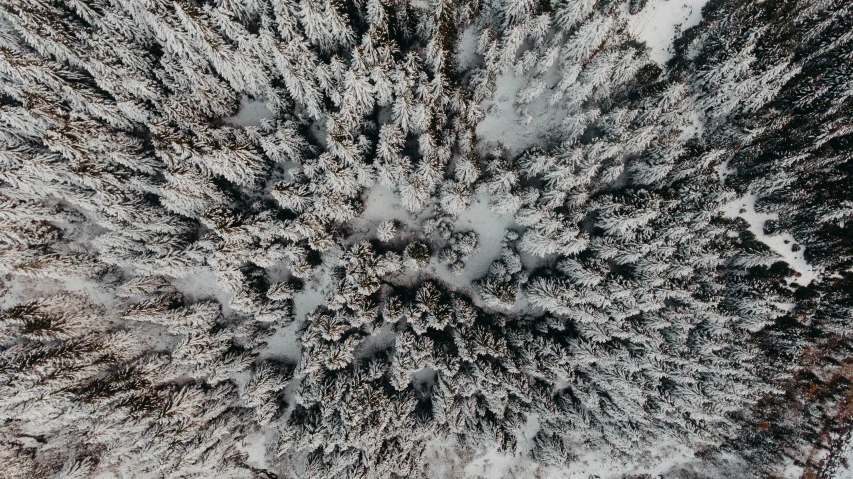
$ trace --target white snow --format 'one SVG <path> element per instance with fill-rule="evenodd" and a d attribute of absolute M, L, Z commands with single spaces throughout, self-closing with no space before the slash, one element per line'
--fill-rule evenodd
<path fill-rule="evenodd" d="M 694 137 L 701 137 L 704 131 L 704 125 L 700 113 L 694 110 L 690 110 L 690 124 L 683 128 L 680 138 L 685 141 Z"/>
<path fill-rule="evenodd" d="M 371 357 L 378 352 L 386 349 L 394 345 L 397 335 L 391 324 L 385 324 L 380 329 L 364 339 L 356 348 L 355 355 L 358 359 Z"/>
<path fill-rule="evenodd" d="M 835 470 L 830 472 L 830 479 L 848 479 L 853 477 L 853 434 L 848 434 L 848 437 L 844 444 L 839 452 L 839 459 L 836 463 Z"/>
<path fill-rule="evenodd" d="M 213 297 L 222 305 L 222 313 L 227 316 L 231 313 L 230 302 L 235 293 L 226 290 L 218 284 L 216 274 L 209 268 L 202 267 L 195 269 L 185 276 L 178 278 L 172 278 L 168 281 L 190 300 L 194 302 L 203 299 Z"/>
<path fill-rule="evenodd" d="M 459 232 L 472 230 L 478 234 L 478 249 L 466 259 L 463 274 L 457 276 L 452 273 L 447 265 L 439 263 L 434 254 L 426 272 L 458 290 L 467 293 L 477 307 L 490 308 L 482 300 L 472 285 L 474 281 L 486 276 L 492 263 L 501 257 L 504 236 L 508 229 L 524 230 L 514 222 L 514 213 L 499 214 L 489 208 L 490 196 L 484 192 L 479 192 L 469 206 L 454 222 L 454 230 Z M 528 272 L 542 265 L 547 260 L 519 252 L 522 262 Z M 520 294 L 514 307 L 502 312 L 511 314 L 524 312 L 530 309 L 525 294 Z"/>
<path fill-rule="evenodd" d="M 513 213 L 499 214 L 489 208 L 490 196 L 484 192 L 478 192 L 467 209 L 460 214 L 453 224 L 454 231 L 460 232 L 473 230 L 478 236 L 478 249 L 466 259 L 463 274 L 458 276 L 452 274 L 447 265 L 438 262 L 436 250 L 425 272 L 458 289 L 466 291 L 477 299 L 472 287 L 472 282 L 486 275 L 493 261 L 500 257 L 503 239 L 507 229 L 515 226 Z M 352 243 L 361 239 L 375 237 L 377 224 L 385 220 L 395 220 L 399 222 L 398 237 L 404 238 L 420 229 L 419 220 L 430 215 L 432 208 L 428 207 L 416 217 L 403 208 L 398 195 L 389 188 L 377 184 L 370 191 L 365 202 L 365 209 L 361 215 L 351 221 L 353 230 Z M 533 264 L 537 261 L 527 261 Z M 531 259 L 525 255 L 524 259 Z M 398 280 L 403 278 L 398 275 Z"/>
<path fill-rule="evenodd" d="M 273 112 L 268 108 L 265 101 L 261 100 L 250 100 L 246 98 L 242 98 L 240 102 L 240 109 L 236 115 L 227 119 L 227 122 L 237 126 L 259 126 L 262 119 L 269 119 L 274 116 Z"/>
<path fill-rule="evenodd" d="M 534 438 L 541 428 L 538 414 L 534 413 L 532 414 L 528 414 L 525 423 L 520 429 L 517 434 L 518 440 L 518 451 L 522 453 L 529 453 L 533 448 L 535 444 L 534 442 Z"/>
<path fill-rule="evenodd" d="M 737 171 L 734 169 L 729 167 L 729 158 L 727 160 L 718 164 L 714 168 L 722 184 L 725 184 L 726 178 L 730 175 L 734 174 Z"/>
<path fill-rule="evenodd" d="M 301 322 L 311 312 L 319 306 L 325 305 L 328 299 L 324 286 L 318 281 L 313 281 L 305 285 L 304 289 L 298 293 L 294 295 L 294 308 L 295 322 Z"/>
<path fill-rule="evenodd" d="M 548 101 L 550 90 L 546 87 L 545 91 L 529 104 L 523 105 L 515 105 L 516 96 L 528 79 L 522 76 L 516 76 L 511 70 L 498 75 L 496 82 L 496 90 L 492 99 L 481 102 L 486 116 L 476 127 L 477 135 L 482 139 L 501 143 L 512 154 L 517 154 L 549 137 L 552 131 L 558 129 L 562 120 L 566 116 L 567 110 L 561 108 L 549 106 Z"/>
<path fill-rule="evenodd" d="M 622 462 L 599 452 L 573 450 L 579 458 L 562 468 L 543 465 L 523 456 L 512 456 L 494 449 L 484 447 L 472 458 L 464 464 L 464 476 L 488 479 L 498 479 L 516 477 L 535 477 L 545 479 L 559 479 L 620 478 L 626 475 L 636 475 L 647 474 L 653 477 L 659 477 L 676 466 L 690 461 L 693 457 L 691 452 L 686 448 L 669 444 L 662 444 L 657 451 L 638 461 Z"/>
<path fill-rule="evenodd" d="M 334 252 L 324 255 L 323 265 L 315 270 L 312 279 L 305 281 L 303 290 L 294 295 L 294 322 L 284 327 L 279 327 L 273 335 L 267 339 L 267 345 L 259 356 L 263 359 L 270 356 L 283 357 L 295 362 L 301 357 L 301 345 L 297 335 L 297 330 L 303 323 L 307 315 L 319 306 L 325 305 L 328 301 L 330 292 L 331 274 L 326 265 L 334 263 Z M 354 230 L 348 243 L 355 243 L 366 238 L 375 237 L 377 224 L 385 220 L 397 220 L 407 227 L 415 227 L 417 223 L 412 215 L 402 207 L 398 195 L 387 187 L 377 184 L 370 190 L 365 201 L 365 208 L 361 215 L 349 222 Z M 381 348 L 388 339 L 387 331 L 383 331 L 363 344 L 367 349 L 374 341 L 377 348 Z M 279 273 L 280 279 L 284 279 L 285 273 Z"/>
<path fill-rule="evenodd" d="M 299 328 L 304 322 L 307 315 L 319 306 L 326 305 L 328 298 L 323 279 L 328 277 L 324 268 L 320 268 L 318 278 L 306 283 L 303 290 L 294 295 L 294 321 L 283 327 L 278 327 L 275 333 L 266 340 L 267 345 L 259 356 L 261 359 L 273 356 L 287 359 L 294 362 L 298 362 L 301 356 L 302 346 L 297 334 Z"/>
<path fill-rule="evenodd" d="M 466 261 L 463 275 L 453 277 L 448 270 L 448 275 L 454 278 L 450 282 L 459 286 L 470 285 L 471 281 L 486 275 L 492 262 L 500 256 L 502 248 L 502 242 L 507 228 L 514 224 L 514 217 L 513 213 L 499 214 L 489 209 L 489 195 L 481 192 L 477 194 L 471 204 L 459 217 L 454 225 L 455 231 L 464 231 L 473 230 L 478 236 L 478 248 Z M 446 270 L 447 266 L 441 266 Z"/>
<path fill-rule="evenodd" d="M 268 445 L 273 442 L 273 436 L 277 433 L 276 428 L 269 427 L 260 430 L 256 430 L 249 433 L 238 446 L 243 451 L 247 454 L 246 462 L 255 467 L 262 469 L 266 469 L 270 467 L 265 457 L 267 452 Z"/>
<path fill-rule="evenodd" d="M 629 15 L 628 10 L 628 3 L 623 4 L 622 16 L 627 20 L 629 32 L 638 39 L 646 43 L 650 50 L 649 54 L 651 59 L 663 66 L 672 56 L 671 47 L 675 38 L 683 31 L 698 24 L 701 20 L 701 9 L 707 0 L 649 0 L 643 9 L 635 15 Z"/>
<path fill-rule="evenodd" d="M 814 267 L 804 260 L 804 247 L 795 253 L 791 247 L 797 243 L 791 234 L 787 232 L 771 236 L 764 234 L 763 228 L 765 221 L 778 219 L 778 215 L 774 213 L 769 214 L 756 212 L 755 207 L 756 196 L 752 194 L 748 194 L 723 206 L 723 213 L 729 218 L 742 217 L 749 225 L 749 231 L 753 233 L 759 241 L 765 244 L 774 252 L 780 256 L 790 267 L 801 275 L 793 281 L 806 286 L 820 275 Z"/>
<path fill-rule="evenodd" d="M 322 279 L 327 276 L 326 268 L 321 267 L 317 272 L 317 279 L 306 281 L 303 290 L 294 295 L 294 312 L 295 320 L 286 326 L 277 328 L 276 332 L 267 340 L 267 346 L 261 353 L 259 357 L 261 359 L 273 356 L 287 359 L 294 362 L 298 361 L 301 355 L 301 345 L 296 333 L 306 316 L 318 306 L 326 304 L 327 297 Z M 219 286 L 215 273 L 207 268 L 200 268 L 185 277 L 170 279 L 171 283 L 192 302 L 211 297 L 216 299 L 221 304 L 223 314 L 227 316 L 232 312 L 229 303 L 234 294 Z M 271 271 L 276 272 L 274 280 L 283 280 L 287 275 L 273 267 Z"/>
<path fill-rule="evenodd" d="M 457 61 L 461 69 L 470 69 L 476 64 L 479 58 L 477 51 L 477 47 L 479 31 L 476 27 L 472 26 L 462 32 L 462 33 L 457 44 Z"/>
<path fill-rule="evenodd" d="M 376 227 L 384 220 L 395 220 L 408 227 L 416 227 L 416 222 L 411 213 L 402 206 L 399 195 L 384 185 L 376 184 L 371 188 L 365 201 L 365 209 L 359 216 L 351 221 L 352 226 L 357 240 L 369 237 L 376 237 Z M 398 228 L 398 233 L 402 230 Z"/>
<path fill-rule="evenodd" d="M 64 278 L 60 279 L 46 278 L 33 278 L 21 275 L 10 275 L 0 286 L 0 309 L 6 309 L 39 298 L 46 298 L 61 293 L 71 293 L 81 295 L 94 302 L 111 309 L 116 307 L 120 302 L 113 292 L 106 287 L 94 281 L 81 278 Z"/>
<path fill-rule="evenodd" d="M 272 357 L 283 359 L 295 363 L 299 361 L 301 357 L 302 346 L 297 334 L 297 331 L 302 322 L 294 322 L 284 327 L 280 327 L 276 329 L 275 333 L 266 340 L 266 345 L 260 353 L 257 359 L 266 359 Z"/>

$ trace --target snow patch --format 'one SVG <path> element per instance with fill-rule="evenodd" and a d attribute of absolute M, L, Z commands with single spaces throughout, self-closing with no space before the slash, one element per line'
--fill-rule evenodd
<path fill-rule="evenodd" d="M 853 477 L 853 434 L 848 434 L 848 437 L 838 454 L 838 458 L 834 470 L 828 471 L 831 474 L 830 479 L 843 479 Z"/>
<path fill-rule="evenodd" d="M 714 168 L 720 180 L 721 184 L 725 184 L 726 179 L 727 177 L 736 173 L 735 169 L 729 167 L 730 158 L 725 160 L 725 161 L 718 164 Z"/>
<path fill-rule="evenodd" d="M 487 193 L 479 192 L 470 206 L 460 215 L 455 224 L 455 228 L 459 231 L 473 230 L 478 236 L 478 249 L 467 260 L 463 275 L 458 278 L 462 278 L 470 284 L 471 280 L 481 277 L 487 273 L 492 262 L 500 256 L 502 249 L 502 242 L 506 231 L 514 222 L 514 213 L 499 214 L 489 208 L 490 198 Z"/>
<path fill-rule="evenodd" d="M 646 43 L 650 50 L 649 55 L 652 60 L 662 65 L 671 59 L 673 54 L 671 48 L 674 40 L 683 31 L 698 24 L 701 20 L 701 10 L 707 0 L 649 0 L 643 9 L 635 15 L 629 15 L 627 2 L 623 5 L 622 17 L 627 20 L 629 34 Z"/>
<path fill-rule="evenodd" d="M 307 315 L 318 307 L 327 304 L 328 298 L 324 281 L 315 279 L 306 283 L 303 290 L 294 295 L 294 321 L 284 326 L 277 327 L 275 333 L 266 340 L 266 346 L 260 354 L 258 359 L 263 359 L 271 357 L 284 358 L 292 362 L 298 362 L 301 357 L 302 345 L 297 332 L 304 322 Z M 326 278 L 325 269 L 322 269 L 317 278 Z"/>
<path fill-rule="evenodd" d="M 243 441 L 239 445 L 240 450 L 247 454 L 246 463 L 260 469 L 268 469 L 270 466 L 266 460 L 266 456 L 268 445 L 272 443 L 274 434 L 277 432 L 275 428 L 265 428 L 262 430 L 257 430 L 247 434 Z"/>
<path fill-rule="evenodd" d="M 378 331 L 374 331 L 371 335 L 365 338 L 358 346 L 355 355 L 357 359 L 368 358 L 372 357 L 380 351 L 394 346 L 397 335 L 391 324 L 384 324 Z"/>
<path fill-rule="evenodd" d="M 567 110 L 549 105 L 550 90 L 548 88 L 529 104 L 517 105 L 515 101 L 518 93 L 526 84 L 527 78 L 523 76 L 516 76 L 513 72 L 509 71 L 498 75 L 493 99 L 482 102 L 482 106 L 487 115 L 476 127 L 478 137 L 500 143 L 512 154 L 517 154 L 534 145 L 542 146 L 543 141 L 553 136 L 553 132 L 561 125 L 562 119 L 566 116 Z"/>
<path fill-rule="evenodd" d="M 690 124 L 686 126 L 682 130 L 681 139 L 685 141 L 694 137 L 702 137 L 704 130 L 704 125 L 699 112 L 692 110 L 690 113 Z"/>
<path fill-rule="evenodd" d="M 395 220 L 410 227 L 416 226 L 415 218 L 402 205 L 399 195 L 386 186 L 377 184 L 372 187 L 364 201 L 364 209 L 360 215 L 350 221 L 355 233 L 354 237 L 358 240 L 368 237 L 375 237 L 377 226 L 384 220 Z"/>
<path fill-rule="evenodd" d="M 476 251 L 466 259 L 463 274 L 458 276 L 453 275 L 447 266 L 439 263 L 434 257 L 429 270 L 444 281 L 458 288 L 470 288 L 473 281 L 486 275 L 493 261 L 499 258 L 502 250 L 502 243 L 506 229 L 515 224 L 513 213 L 499 214 L 489 208 L 489 195 L 484 192 L 480 192 L 464 212 L 460 214 L 454 225 L 455 231 L 468 231 L 473 230 L 478 236 L 478 246 Z"/>
<path fill-rule="evenodd" d="M 460 70 L 467 70 L 472 68 L 478 63 L 480 56 L 477 52 L 478 35 L 479 31 L 473 25 L 462 32 L 457 45 L 457 62 Z"/>
<path fill-rule="evenodd" d="M 259 354 L 257 359 L 261 360 L 273 357 L 286 360 L 295 363 L 299 361 L 301 357 L 302 347 L 297 331 L 302 323 L 300 322 L 293 322 L 286 326 L 277 328 L 274 334 L 266 339 L 266 346 Z"/>
<path fill-rule="evenodd" d="M 325 291 L 322 285 L 318 281 L 313 281 L 307 284 L 303 290 L 294 295 L 294 308 L 295 322 L 299 323 L 303 321 L 307 315 L 319 306 L 325 305 L 328 299 Z"/>
<path fill-rule="evenodd" d="M 792 247 L 797 244 L 793 236 L 787 232 L 775 235 L 765 235 L 763 228 L 766 221 L 779 219 L 776 213 L 766 214 L 755 211 L 755 202 L 757 198 L 752 194 L 748 194 L 723 206 L 723 213 L 730 218 L 741 217 L 748 223 L 750 232 L 754 234 L 758 240 L 765 244 L 774 252 L 780 256 L 790 267 L 801 275 L 793 281 L 806 286 L 818 277 L 818 273 L 813 266 L 806 262 L 804 258 L 804 248 L 800 246 L 799 251 L 793 251 Z"/>
<path fill-rule="evenodd" d="M 245 127 L 248 126 L 260 126 L 261 120 L 274 118 L 274 114 L 267 106 L 265 101 L 259 100 L 250 100 L 247 98 L 242 98 L 240 102 L 240 109 L 236 115 L 225 120 L 232 125 Z"/>
<path fill-rule="evenodd" d="M 36 299 L 50 297 L 62 293 L 71 293 L 81 295 L 94 302 L 111 309 L 115 307 L 121 302 L 109 288 L 94 281 L 82 278 L 64 278 L 60 279 L 46 278 L 34 278 L 21 275 L 9 275 L 8 279 L 0 283 L 0 309 L 7 309 Z"/>
<path fill-rule="evenodd" d="M 232 311 L 230 307 L 230 301 L 233 297 L 235 293 L 226 290 L 219 285 L 216 274 L 210 268 L 196 268 L 184 277 L 173 278 L 168 281 L 192 302 L 208 298 L 215 298 L 221 305 L 223 315 L 228 316 Z"/>
<path fill-rule="evenodd" d="M 520 429 L 517 434 L 518 440 L 518 451 L 525 453 L 529 453 L 535 445 L 534 439 L 541 428 L 538 414 L 533 413 L 527 415 L 525 423 Z"/>
<path fill-rule="evenodd" d="M 687 448 L 671 445 L 661 445 L 657 451 L 640 461 L 623 462 L 612 458 L 603 453 L 591 451 L 586 452 L 580 451 L 576 460 L 561 468 L 540 464 L 524 456 L 512 456 L 491 448 L 483 448 L 464 466 L 465 477 L 473 477 L 495 479 L 513 477 L 534 477 L 546 479 L 588 479 L 592 477 L 602 479 L 609 478 L 616 479 L 629 475 L 633 477 L 645 474 L 655 477 L 662 477 L 668 471 L 693 459 L 693 455 Z"/>

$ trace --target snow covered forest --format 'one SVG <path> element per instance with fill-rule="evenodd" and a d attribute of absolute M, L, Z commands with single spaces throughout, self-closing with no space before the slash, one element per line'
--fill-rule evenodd
<path fill-rule="evenodd" d="M 0 0 L 0 478 L 623 478 L 853 478 L 853 4 L 846 0 L 278 0 Z"/>

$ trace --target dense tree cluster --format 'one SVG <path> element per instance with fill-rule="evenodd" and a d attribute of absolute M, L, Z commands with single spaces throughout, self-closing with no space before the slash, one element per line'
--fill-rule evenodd
<path fill-rule="evenodd" d="M 838 466 L 831 439 L 851 434 L 831 421 L 852 404 L 849 388 L 853 195 L 851 177 L 853 127 L 853 7 L 843 0 L 710 0 L 699 23 L 676 38 L 670 63 L 658 66 L 629 31 L 626 19 L 647 7 L 646 0 L 0 0 L 0 459 L 3 477 L 266 477 L 367 478 L 440 477 L 429 451 L 452 448 L 464 457 L 490 450 L 558 472 L 590 453 L 618 461 L 641 461 L 662 454 L 662 443 L 693 451 L 705 469 L 687 463 L 681 472 L 761 477 L 792 463 L 826 471 Z M 480 127 L 498 121 L 536 137 L 522 145 Z M 765 239 L 785 233 L 811 275 Z M 774 217 L 758 226 L 738 208 L 743 197 L 754 198 L 757 211 Z M 800 458 L 814 448 L 831 450 L 826 461 L 810 464 Z M 263 116 L 242 122 L 246 106 L 263 103 Z M 489 215 L 471 217 L 481 200 Z"/>

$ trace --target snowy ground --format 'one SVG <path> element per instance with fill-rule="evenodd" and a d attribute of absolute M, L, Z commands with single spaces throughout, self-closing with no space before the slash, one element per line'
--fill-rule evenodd
<path fill-rule="evenodd" d="M 660 445 L 659 453 L 652 454 L 642 462 L 623 463 L 609 458 L 603 453 L 576 451 L 578 458 L 566 467 L 545 466 L 522 455 L 513 456 L 489 447 L 482 447 L 474 456 L 461 458 L 455 455 L 453 440 L 437 440 L 429 445 L 427 455 L 432 457 L 431 468 L 435 477 L 471 477 L 485 479 L 524 478 L 559 479 L 615 479 L 624 477 L 628 474 L 636 475 L 647 474 L 653 477 L 665 477 L 667 472 L 677 466 L 690 462 L 693 458 L 689 450 L 665 444 Z"/>
<path fill-rule="evenodd" d="M 650 50 L 649 54 L 651 59 L 663 65 L 672 57 L 671 47 L 675 38 L 683 31 L 698 24 L 701 20 L 701 9 L 707 0 L 649 0 L 643 9 L 635 15 L 630 15 L 628 11 L 628 4 L 624 3 L 622 15 L 628 22 L 628 29 L 631 34 L 647 44 Z"/>
<path fill-rule="evenodd" d="M 328 272 L 326 267 L 322 267 L 315 271 L 315 278 L 304 283 L 303 290 L 294 295 L 294 321 L 286 326 L 277 328 L 276 333 L 267 339 L 267 346 L 261 354 L 260 359 L 275 357 L 293 362 L 298 362 L 301 356 L 301 345 L 297 332 L 308 314 L 318 307 L 326 304 L 330 295 L 328 288 Z"/>
<path fill-rule="evenodd" d="M 841 450 L 839 452 L 839 457 L 834 469 L 835 470 L 827 471 L 831 474 L 830 479 L 848 479 L 853 477 L 853 434 L 850 434 Z"/>
<path fill-rule="evenodd" d="M 263 119 L 273 118 L 273 114 L 266 105 L 265 101 L 261 100 L 250 100 L 244 97 L 240 103 L 240 110 L 236 115 L 226 120 L 228 122 L 236 126 L 260 126 L 260 121 Z"/>
<path fill-rule="evenodd" d="M 539 145 L 552 136 L 552 131 L 558 128 L 568 111 L 548 104 L 550 90 L 548 88 L 531 103 L 524 105 L 515 105 L 518 92 L 526 85 L 527 77 L 515 75 L 511 70 L 498 75 L 496 82 L 496 90 L 491 100 L 487 100 L 481 103 L 487 116 L 477 126 L 477 136 L 483 139 L 501 143 L 512 154 L 517 154 L 534 145 Z M 556 79 L 546 78 L 546 84 L 551 85 Z"/>
<path fill-rule="evenodd" d="M 749 231 L 753 233 L 759 241 L 765 244 L 774 252 L 780 256 L 794 270 L 800 274 L 799 278 L 793 279 L 796 283 L 806 286 L 817 278 L 819 274 L 812 265 L 808 264 L 804 258 L 804 248 L 800 247 L 799 251 L 793 251 L 793 246 L 797 243 L 791 234 L 787 232 L 775 235 L 766 235 L 763 229 L 765 221 L 778 219 L 778 215 L 760 213 L 755 210 L 756 197 L 750 193 L 735 200 L 724 206 L 723 213 L 729 218 L 742 217 L 749 225 Z"/>
<path fill-rule="evenodd" d="M 439 263 L 435 254 L 427 268 L 426 272 L 457 288 L 473 294 L 472 282 L 486 275 L 492 262 L 500 256 L 502 248 L 502 240 L 507 229 L 515 225 L 513 214 L 498 214 L 489 209 L 489 196 L 484 193 L 478 193 L 466 210 L 461 213 L 454 223 L 454 232 L 474 231 L 478 236 L 478 249 L 465 260 L 465 267 L 462 275 L 456 276 L 451 273 L 447 265 Z M 354 233 L 352 243 L 364 238 L 375 238 L 377 226 L 384 220 L 393 220 L 397 222 L 398 237 L 417 236 L 423 219 L 431 215 L 433 207 L 428 207 L 416 217 L 401 206 L 399 195 L 388 188 L 377 184 L 370 191 L 365 202 L 365 209 L 359 217 L 351 221 Z"/>
<path fill-rule="evenodd" d="M 209 268 L 197 268 L 187 275 L 183 277 L 179 277 L 170 279 L 170 283 L 189 299 L 193 302 L 208 298 L 215 298 L 222 306 L 222 311 L 225 316 L 231 314 L 230 301 L 235 294 L 225 290 L 218 284 L 216 274 Z"/>
<path fill-rule="evenodd" d="M 473 26 L 468 28 L 461 34 L 459 42 L 457 45 L 457 59 L 459 66 L 463 69 L 471 68 L 476 65 L 480 58 L 480 56 L 477 52 L 478 32 L 477 28 Z"/>
<path fill-rule="evenodd" d="M 365 201 L 365 210 L 356 218 L 350 221 L 356 241 L 365 238 L 375 238 L 377 225 L 386 220 L 391 220 L 398 223 L 397 232 L 401 233 L 417 227 L 417 219 L 407 210 L 403 207 L 399 195 L 386 186 L 376 184 L 370 190 Z"/>
<path fill-rule="evenodd" d="M 439 263 L 433 258 L 430 268 L 435 274 L 448 283 L 460 288 L 469 287 L 473 281 L 486 275 L 492 262 L 500 256 L 502 248 L 502 242 L 506 229 L 514 224 L 513 214 L 499 214 L 490 210 L 488 205 L 489 201 L 488 195 L 480 192 L 474 199 L 471 204 L 459 217 L 455 223 L 455 230 L 460 232 L 473 230 L 478 236 L 478 248 L 465 262 L 465 267 L 462 275 L 456 276 L 452 274 L 447 266 Z"/>
<path fill-rule="evenodd" d="M 49 297 L 60 292 L 79 294 L 99 304 L 111 309 L 115 307 L 119 302 L 112 291 L 107 290 L 104 286 L 94 281 L 80 278 L 65 278 L 61 279 L 45 278 L 33 278 L 20 275 L 11 276 L 3 282 L 1 287 L 6 289 L 0 290 L 0 310 L 4 310 L 29 301 L 36 297 Z"/>

